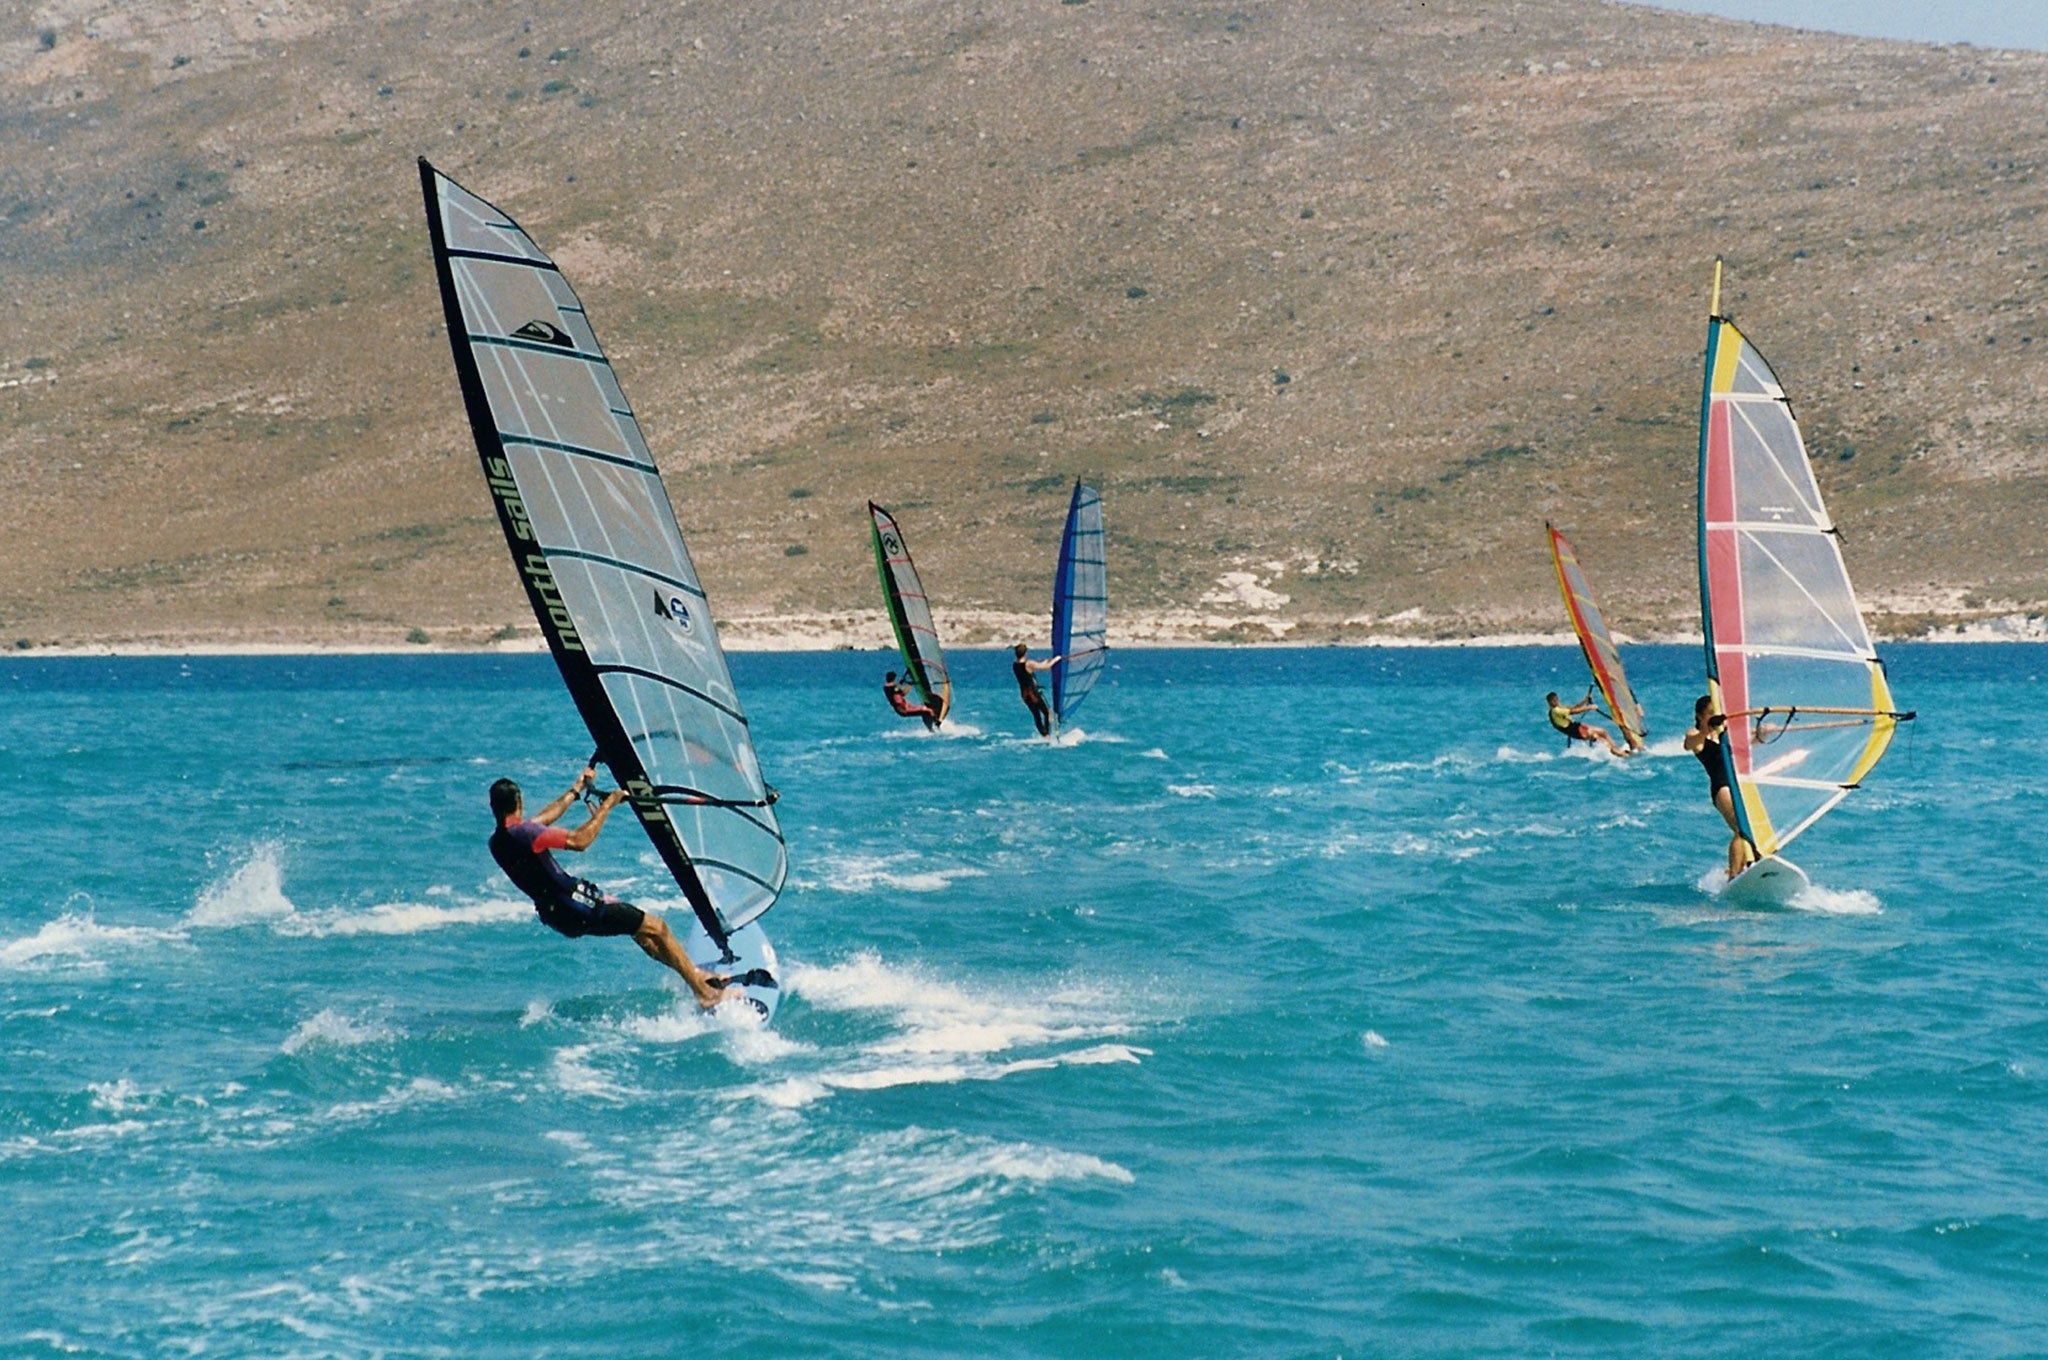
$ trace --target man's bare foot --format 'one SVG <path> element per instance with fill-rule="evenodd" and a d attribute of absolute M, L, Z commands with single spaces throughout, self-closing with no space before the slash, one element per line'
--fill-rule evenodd
<path fill-rule="evenodd" d="M 693 985 L 693 991 L 701 1010 L 710 1010 L 725 1001 L 744 994 L 737 988 L 730 986 L 730 980 L 724 976 L 706 974 L 702 985 Z"/>

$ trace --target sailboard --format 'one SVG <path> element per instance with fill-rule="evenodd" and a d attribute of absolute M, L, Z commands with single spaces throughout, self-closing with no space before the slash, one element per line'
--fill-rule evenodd
<path fill-rule="evenodd" d="M 1622 730 L 1626 744 L 1635 749 L 1644 746 L 1644 711 L 1632 692 L 1617 647 L 1570 542 L 1547 520 L 1545 525 L 1554 564 L 1567 611 L 1591 673 L 1605 701 L 1608 715 Z"/>
<path fill-rule="evenodd" d="M 943 721 L 950 709 L 952 686 L 926 594 L 897 522 L 888 511 L 870 501 L 871 538 L 884 599 L 907 676 L 925 704 Z"/>
<path fill-rule="evenodd" d="M 510 217 L 421 160 L 420 174 L 446 321 L 465 405 L 507 545 L 557 666 L 603 762 L 629 798 L 640 824 L 692 910 L 693 929 L 676 933 L 700 966 L 753 978 L 743 993 L 767 1016 L 779 997 L 773 950 L 756 922 L 776 901 L 788 872 L 785 844 L 707 601 L 649 447 L 579 301 L 558 267 Z"/>
<path fill-rule="evenodd" d="M 1051 647 L 1054 655 L 1063 659 L 1052 666 L 1050 702 L 1055 721 L 1062 726 L 1092 690 L 1106 664 L 1106 632 L 1107 610 L 1105 538 L 1101 497 L 1096 490 L 1076 480 L 1063 532 L 1053 592 Z"/>
<path fill-rule="evenodd" d="M 1742 898 L 1755 895 L 1744 881 L 1755 875 L 1758 891 L 1783 902 L 1806 881 L 1781 852 L 1856 789 L 1882 758 L 1899 723 L 1915 716 L 1898 710 L 1848 578 L 1835 526 L 1823 504 L 1792 407 L 1766 358 L 1719 308 L 1720 266 L 1717 261 L 1703 388 L 1698 490 L 1700 586 L 1709 690 L 1727 720 L 1726 749 L 1738 824 L 1760 858 L 1723 891 Z"/>

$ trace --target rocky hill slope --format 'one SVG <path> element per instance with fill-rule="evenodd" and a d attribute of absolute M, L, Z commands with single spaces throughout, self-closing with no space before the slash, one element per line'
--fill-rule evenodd
<path fill-rule="evenodd" d="M 9 515 L 0 638 L 36 644 L 114 639 L 475 640 L 532 627 L 496 536 L 442 335 L 413 162 L 422 153 L 520 218 L 577 283 L 643 420 L 721 616 L 824 615 L 873 606 L 862 501 L 896 509 L 935 593 L 971 635 L 1041 608 L 1069 479 L 1100 478 L 1109 511 L 1116 601 L 1196 636 L 1317 638 L 1560 627 L 1541 521 L 1566 525 L 1621 627 L 1682 630 L 1695 610 L 1691 525 L 1700 357 L 1712 257 L 1729 258 L 1728 308 L 1774 360 L 1801 410 L 1857 581 L 1897 627 L 2048 602 L 2044 138 L 2048 57 L 1810 35 L 1586 0 L 1503 2 L 776 0 L 748 3 L 44 0 L 0 32 L 0 476 Z"/>

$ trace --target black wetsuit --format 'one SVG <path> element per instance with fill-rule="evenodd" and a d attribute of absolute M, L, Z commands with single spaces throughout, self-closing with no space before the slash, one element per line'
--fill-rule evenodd
<path fill-rule="evenodd" d="M 567 831 L 528 820 L 502 825 L 489 838 L 489 851 L 510 880 L 534 902 L 536 912 L 544 924 L 567 937 L 631 935 L 640 929 L 645 915 L 636 907 L 607 896 L 593 884 L 570 875 L 554 860 L 551 850 L 567 845 Z"/>
<path fill-rule="evenodd" d="M 1030 668 L 1024 659 L 1013 660 L 1012 670 L 1020 688 L 1020 695 L 1030 710 L 1039 735 L 1046 736 L 1051 732 L 1051 713 Z"/>

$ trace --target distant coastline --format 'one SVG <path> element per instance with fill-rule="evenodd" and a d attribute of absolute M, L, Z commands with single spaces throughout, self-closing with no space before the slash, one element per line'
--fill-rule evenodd
<path fill-rule="evenodd" d="M 1388 648 L 1568 647 L 1576 644 L 1570 631 L 1525 629 L 1430 635 L 1397 631 L 1376 631 L 1362 622 L 1312 621 L 1308 627 L 1274 627 L 1283 622 L 1176 615 L 1137 615 L 1111 633 L 1111 647 L 1128 649 L 1275 648 Z M 547 649 L 535 629 L 527 628 L 516 638 L 492 640 L 458 629 L 422 642 L 368 636 L 319 639 L 280 630 L 238 636 L 218 634 L 68 640 L 14 650 L 16 657 L 71 657 L 472 655 L 538 655 Z M 893 650 L 881 616 L 843 615 L 739 616 L 720 625 L 725 648 L 736 653 L 887 652 Z M 2048 618 L 2034 613 L 1923 622 L 1911 631 L 1876 631 L 1879 646 L 1905 643 L 1992 644 L 2048 642 Z M 1019 639 L 1042 648 L 1043 620 L 1036 617 L 980 614 L 958 620 L 939 619 L 953 650 L 1000 649 Z M 1617 633 L 1623 645 L 1701 645 L 1698 632 Z"/>

